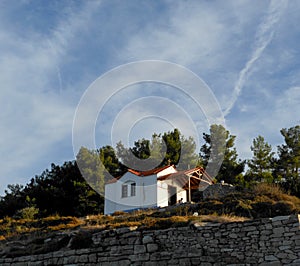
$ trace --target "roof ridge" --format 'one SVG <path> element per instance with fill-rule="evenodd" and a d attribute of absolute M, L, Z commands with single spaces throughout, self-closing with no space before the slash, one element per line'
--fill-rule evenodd
<path fill-rule="evenodd" d="M 159 167 L 149 170 L 144 171 L 140 171 L 128 168 L 128 170 L 126 170 L 136 175 L 141 176 L 147 176 L 155 174 L 157 174 L 157 173 L 166 169 L 173 166 L 175 169 L 175 166 L 173 165 L 168 165 L 160 167 Z"/>

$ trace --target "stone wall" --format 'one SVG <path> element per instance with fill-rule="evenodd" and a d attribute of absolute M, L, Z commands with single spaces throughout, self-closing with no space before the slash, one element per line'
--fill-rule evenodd
<path fill-rule="evenodd" d="M 166 265 L 300 265 L 300 242 L 299 217 L 294 215 L 243 222 L 237 222 L 221 224 L 203 224 L 195 223 L 188 227 L 174 228 L 163 230 L 140 231 L 127 228 L 98 232 L 93 234 L 94 247 L 89 249 L 71 250 L 63 250 L 52 253 L 14 258 L 0 258 L 0 265 L 88 265 L 145 265 L 149 266 Z"/>

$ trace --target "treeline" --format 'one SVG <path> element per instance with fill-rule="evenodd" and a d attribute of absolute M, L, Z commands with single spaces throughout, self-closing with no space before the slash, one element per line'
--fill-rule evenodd
<path fill-rule="evenodd" d="M 196 144 L 193 138 L 183 136 L 178 129 L 162 134 L 153 134 L 151 140 L 143 139 L 136 141 L 132 147 L 126 148 L 120 141 L 115 149 L 110 146 L 105 146 L 97 150 L 92 150 L 82 147 L 78 153 L 76 161 L 66 162 L 60 166 L 53 164 L 39 176 L 35 176 L 27 185 L 9 185 L 4 196 L 0 198 L 0 217 L 9 216 L 20 216 L 33 215 L 46 216 L 56 214 L 63 215 L 82 216 L 95 213 L 103 212 L 104 199 L 103 195 L 105 182 L 113 177 L 121 176 L 129 168 L 144 170 L 173 163 L 179 169 L 185 169 L 197 166 L 207 167 L 208 163 L 212 165 L 216 162 L 223 162 L 215 167 L 220 169 L 214 177 L 217 181 L 225 180 L 225 182 L 245 187 L 250 187 L 255 183 L 260 182 L 277 183 L 293 195 L 300 196 L 300 178 L 299 174 L 300 152 L 300 125 L 280 131 L 285 142 L 278 146 L 276 153 L 262 136 L 255 137 L 250 148 L 253 153 L 252 159 L 246 160 L 239 159 L 235 144 L 236 136 L 230 134 L 228 130 L 221 125 L 211 125 L 209 133 L 203 133 L 204 142 L 198 154 L 196 150 Z"/>

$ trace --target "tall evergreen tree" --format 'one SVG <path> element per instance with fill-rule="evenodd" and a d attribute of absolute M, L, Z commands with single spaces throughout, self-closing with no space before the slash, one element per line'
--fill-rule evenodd
<path fill-rule="evenodd" d="M 81 173 L 85 179 L 90 185 L 91 187 L 99 193 L 104 193 L 104 186 L 105 182 L 104 171 L 105 171 L 102 161 L 101 163 L 99 152 L 82 147 L 78 153 L 76 157 L 77 165 L 78 165 L 81 172 Z"/>
<path fill-rule="evenodd" d="M 126 169 L 120 162 L 117 156 L 114 148 L 108 145 L 107 146 L 101 147 L 99 151 L 98 151 L 100 158 L 101 161 L 106 170 L 107 170 L 109 174 L 107 177 L 107 172 L 105 172 L 105 181 L 106 181 L 111 178 L 111 176 L 117 177 L 123 174 L 126 170 Z"/>
<path fill-rule="evenodd" d="M 210 126 L 210 134 L 203 133 L 203 137 L 206 143 L 201 147 L 200 152 L 201 163 L 206 167 L 210 164 L 213 169 L 208 173 L 219 181 L 223 180 L 228 183 L 234 184 L 238 184 L 243 183 L 242 172 L 244 171 L 245 161 L 238 160 L 238 155 L 234 143 L 236 137 L 230 134 L 222 125 L 217 125 L 215 124 Z M 215 173 L 214 170 L 219 168 L 219 172 Z"/>
<path fill-rule="evenodd" d="M 299 170 L 300 164 L 300 125 L 297 125 L 288 129 L 284 128 L 280 131 L 284 139 L 285 143 L 279 146 L 278 147 L 278 159 L 276 160 L 274 173 L 276 177 L 280 179 L 284 178 L 287 182 L 285 184 L 288 190 L 290 190 L 293 194 L 300 195 L 300 168 Z"/>
<path fill-rule="evenodd" d="M 247 161 L 247 162 L 249 169 L 246 175 L 250 182 L 251 181 L 262 181 L 271 182 L 273 181 L 272 170 L 272 164 L 274 153 L 270 144 L 268 144 L 262 136 L 259 136 L 253 140 L 253 144 L 250 148 L 253 153 L 253 158 Z"/>
<path fill-rule="evenodd" d="M 142 139 L 135 142 L 133 147 L 127 149 L 120 141 L 117 145 L 117 154 L 123 164 L 130 168 L 141 170 L 148 170 L 160 166 L 171 164 L 177 165 L 178 169 L 187 169 L 188 166 L 192 167 L 196 165 L 199 158 L 195 152 L 196 146 L 195 142 L 192 137 L 185 138 L 178 129 L 174 129 L 173 131 L 167 132 L 162 135 L 154 133 L 151 140 Z"/>
<path fill-rule="evenodd" d="M 142 139 L 134 142 L 134 146 L 129 148 L 126 148 L 121 142 L 117 143 L 116 150 L 117 148 L 117 154 L 123 166 L 133 169 L 143 171 L 149 170 L 154 168 L 161 162 L 159 162 L 152 157 L 151 150 L 151 145 L 150 141 L 145 139 Z"/>

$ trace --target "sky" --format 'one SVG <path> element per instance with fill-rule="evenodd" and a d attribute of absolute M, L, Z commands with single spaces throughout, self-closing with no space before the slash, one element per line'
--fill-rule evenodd
<path fill-rule="evenodd" d="M 53 163 L 58 164 L 75 159 L 72 138 L 78 107 L 93 82 L 106 73 L 129 63 L 145 60 L 155 60 L 176 64 L 198 76 L 206 85 L 205 90 L 209 90 L 210 95 L 220 108 L 226 127 L 236 138 L 236 148 L 241 159 L 249 159 L 252 155 L 250 148 L 253 139 L 259 135 L 264 136 L 274 149 L 284 142 L 279 130 L 300 124 L 300 30 L 298 26 L 300 19 L 300 1 L 239 0 L 217 1 L 163 1 L 130 0 L 79 1 L 1 0 L 0 5 L 0 182 L 0 194 L 10 184 L 26 184 L 33 177 L 40 174 Z M 98 88 L 97 97 L 105 104 L 101 110 L 98 106 L 93 106 L 98 113 L 94 126 L 95 146 L 114 145 L 119 139 L 128 145 L 138 138 L 150 138 L 153 132 L 159 133 L 171 130 L 175 127 L 196 139 L 198 149 L 202 143 L 201 134 L 210 130 L 205 108 L 194 103 L 192 96 L 171 85 L 157 82 L 144 82 L 126 86 L 115 93 L 103 86 Z M 203 93 L 204 100 L 206 91 L 195 89 L 192 94 Z M 161 69 L 160 76 L 168 75 L 168 70 Z"/>

